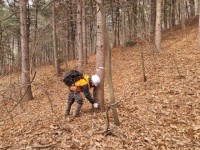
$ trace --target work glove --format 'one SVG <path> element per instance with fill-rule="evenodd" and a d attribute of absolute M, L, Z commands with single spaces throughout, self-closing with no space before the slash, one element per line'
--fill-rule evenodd
<path fill-rule="evenodd" d="M 94 103 L 93 106 L 95 108 L 99 108 L 99 104 L 98 103 Z"/>

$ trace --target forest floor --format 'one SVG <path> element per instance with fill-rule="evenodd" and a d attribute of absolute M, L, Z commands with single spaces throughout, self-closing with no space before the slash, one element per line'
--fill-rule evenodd
<path fill-rule="evenodd" d="M 122 48 L 115 48 L 112 52 L 112 70 L 114 89 L 116 101 L 121 101 L 116 105 L 121 125 L 115 126 L 111 109 L 108 113 L 110 119 L 109 128 L 111 132 L 107 134 L 102 134 L 106 131 L 107 125 L 106 112 L 101 112 L 97 110 L 92 110 L 89 102 L 85 99 L 80 117 L 73 119 L 70 117 L 64 117 L 65 104 L 68 96 L 68 89 L 62 81 L 62 76 L 58 77 L 54 74 L 54 70 L 52 66 L 48 66 L 37 68 L 37 72 L 32 84 L 32 90 L 34 95 L 34 99 L 28 102 L 20 99 L 18 85 L 20 74 L 15 74 L 0 78 L 0 149 L 10 150 L 35 149 L 53 149 L 57 150 L 66 149 L 96 150 L 127 149 L 193 149 L 197 150 L 200 149 L 200 53 L 197 47 L 197 42 L 198 24 L 192 24 L 184 30 L 178 29 L 171 31 L 169 30 L 162 33 L 162 45 L 160 53 L 153 53 L 153 48 L 149 45 L 135 45 L 134 47 Z M 95 57 L 94 55 L 89 58 L 89 63 L 85 69 L 85 73 L 92 74 L 95 70 Z M 110 102 L 109 89 L 107 78 L 105 80 L 105 105 L 108 106 Z M 143 49 L 144 62 L 146 78 L 146 82 L 144 82 L 141 54 Z M 69 62 L 69 67 L 73 67 L 74 62 Z"/>

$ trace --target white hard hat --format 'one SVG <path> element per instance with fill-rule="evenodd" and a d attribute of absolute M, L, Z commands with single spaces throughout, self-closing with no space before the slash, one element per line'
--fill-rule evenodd
<path fill-rule="evenodd" d="M 100 77 L 97 75 L 92 75 L 91 80 L 96 87 L 100 82 Z"/>

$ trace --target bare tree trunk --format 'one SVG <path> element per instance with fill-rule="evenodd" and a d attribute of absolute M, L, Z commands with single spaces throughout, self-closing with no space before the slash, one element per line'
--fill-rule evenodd
<path fill-rule="evenodd" d="M 70 41 L 69 52 L 69 59 L 74 59 L 76 58 L 75 49 L 75 40 L 76 42 L 75 37 L 76 37 L 75 33 L 76 29 L 75 24 L 76 21 L 74 20 L 76 20 L 74 10 L 74 1 L 69 1 L 70 3 L 70 16 L 69 14 L 70 18 L 70 28 L 71 32 L 69 33 L 70 37 Z"/>
<path fill-rule="evenodd" d="M 182 29 L 185 29 L 185 21 L 186 17 L 185 6 L 185 0 L 180 0 L 180 11 L 181 19 L 181 23 Z"/>
<path fill-rule="evenodd" d="M 85 0 L 82 0 L 83 5 L 82 10 L 82 29 L 83 33 L 82 31 L 83 37 L 82 35 L 83 43 L 83 53 L 84 65 L 86 65 L 88 63 L 87 58 L 87 33 L 86 18 L 86 13 L 85 9 L 86 3 L 85 5 Z"/>
<path fill-rule="evenodd" d="M 107 52 L 108 69 L 108 74 L 109 88 L 110 92 L 111 104 L 114 104 L 115 102 L 114 90 L 113 86 L 112 77 L 111 59 L 111 47 L 110 45 L 108 33 L 106 27 L 106 23 L 105 10 L 102 4 L 100 10 L 101 8 L 102 17 L 103 31 L 103 35 L 104 45 Z M 112 109 L 112 111 L 114 119 L 115 124 L 118 125 L 120 124 L 118 115 L 117 110 L 115 106 L 113 106 Z"/>
<path fill-rule="evenodd" d="M 199 17 L 199 25 L 198 38 L 198 48 L 200 51 L 200 1 L 198 5 L 198 11 L 199 9 L 198 13 Z"/>
<path fill-rule="evenodd" d="M 56 1 L 55 0 L 53 1 L 52 12 L 52 21 L 53 35 L 53 42 L 54 56 L 54 63 L 56 74 L 57 75 L 59 75 L 60 71 L 60 67 L 58 55 L 57 39 L 56 28 L 56 20 L 55 16 L 56 18 L 55 13 L 56 13 L 55 6 Z"/>
<path fill-rule="evenodd" d="M 151 0 L 151 35 L 155 33 L 156 19 L 156 0 Z"/>
<path fill-rule="evenodd" d="M 36 0 L 34 1 L 35 5 L 35 19 L 34 34 L 34 49 L 32 53 L 32 57 L 31 61 L 32 65 L 33 68 L 30 69 L 32 69 L 36 67 L 36 56 L 37 42 L 37 36 L 38 22 L 37 23 L 38 17 L 38 0 Z"/>
<path fill-rule="evenodd" d="M 164 18 L 162 19 L 163 21 L 163 29 L 167 29 L 168 27 L 168 6 L 167 1 L 169 0 L 164 0 L 163 9 L 163 13 L 161 14 L 163 14 L 161 18 Z M 162 7 L 162 6 L 161 5 L 161 7 Z"/>
<path fill-rule="evenodd" d="M 3 32 L 1 25 L 1 22 L 0 24 L 0 54 L 3 54 L 3 48 L 2 44 Z M 0 55 L 0 75 L 4 75 L 2 74 L 3 68 L 3 59 L 4 55 Z"/>
<path fill-rule="evenodd" d="M 175 25 L 175 1 L 173 0 L 171 0 L 170 7 L 171 8 L 170 11 L 170 29 L 174 29 L 173 28 Z"/>
<path fill-rule="evenodd" d="M 69 55 L 69 26 L 68 19 L 69 13 L 67 8 L 66 13 L 66 18 L 65 16 L 66 22 L 65 35 L 66 35 L 65 42 L 65 50 L 63 52 L 64 59 L 65 65 L 65 69 L 68 69 L 68 65 Z"/>
<path fill-rule="evenodd" d="M 88 22 L 89 26 L 88 29 L 89 27 L 89 43 L 88 45 L 90 46 L 88 46 L 90 50 L 90 54 L 96 53 L 95 42 L 96 39 L 94 37 L 94 32 L 97 33 L 93 30 L 96 28 L 96 24 L 95 21 L 96 21 L 94 17 L 92 16 L 90 17 Z M 89 4 L 89 8 L 90 14 L 94 14 L 95 10 L 93 6 L 93 0 L 90 0 Z"/>
<path fill-rule="evenodd" d="M 104 103 L 104 79 L 105 69 L 104 71 L 105 65 L 105 47 L 103 43 L 103 32 L 102 19 L 102 15 L 100 11 L 99 10 L 99 4 L 102 5 L 102 0 L 96 0 L 98 4 L 97 3 L 97 12 L 98 10 L 97 17 L 97 35 L 96 52 L 96 74 L 100 76 L 101 81 L 100 85 L 95 88 L 95 99 L 100 105 L 101 110 L 103 111 L 105 110 Z"/>
<path fill-rule="evenodd" d="M 161 1 L 163 0 L 157 0 L 156 7 L 156 29 L 155 33 L 156 31 L 155 36 L 155 45 L 157 50 L 160 51 L 161 45 Z"/>
<path fill-rule="evenodd" d="M 27 17 L 27 0 L 20 0 L 20 22 L 21 40 L 21 45 L 22 63 L 22 72 L 21 76 L 22 80 L 22 95 L 24 95 L 24 99 L 26 100 L 30 100 L 34 98 L 33 97 L 30 82 L 30 68 L 29 55 L 28 38 L 28 29 L 27 22 L 28 24 Z"/>
<path fill-rule="evenodd" d="M 82 29 L 82 14 L 81 5 L 82 5 L 81 1 L 78 0 L 77 3 L 77 43 L 78 59 L 78 69 L 81 73 L 83 70 L 82 70 L 83 68 L 83 44 Z"/>
<path fill-rule="evenodd" d="M 200 14 L 198 13 L 199 9 L 198 4 L 199 6 L 199 4 L 198 0 L 194 0 L 195 10 L 195 15 L 196 15 Z"/>
<path fill-rule="evenodd" d="M 137 0 L 133 2 L 133 24 L 134 28 L 133 33 L 133 37 L 136 37 L 137 35 L 138 30 L 137 29 L 137 22 L 138 24 L 137 17 L 137 1 L 139 0 Z"/>
<path fill-rule="evenodd" d="M 120 13 L 119 6 L 117 6 L 116 9 L 116 28 L 115 26 L 116 30 L 116 46 L 119 46 L 120 44 L 120 19 L 121 21 L 120 17 Z"/>
<path fill-rule="evenodd" d="M 114 9 L 112 5 L 112 15 L 111 13 L 112 19 L 112 48 L 116 47 L 116 32 L 117 30 L 116 31 L 117 27 L 117 21 L 116 12 L 114 12 L 118 9 Z"/>
<path fill-rule="evenodd" d="M 122 38 L 121 36 L 122 42 L 122 46 L 125 47 L 126 41 L 126 20 L 125 15 L 126 17 L 125 12 L 124 0 L 121 5 L 122 5 L 122 13 L 121 11 L 122 17 L 122 28 L 121 26 L 122 30 Z"/>
<path fill-rule="evenodd" d="M 190 2 L 189 0 L 190 9 L 191 13 L 190 11 L 191 17 L 195 16 L 195 0 L 191 0 Z"/>
<path fill-rule="evenodd" d="M 130 8 L 127 12 L 128 23 L 127 27 L 128 27 L 127 35 L 127 39 L 126 42 L 131 40 L 132 36 L 132 26 L 131 17 Z"/>

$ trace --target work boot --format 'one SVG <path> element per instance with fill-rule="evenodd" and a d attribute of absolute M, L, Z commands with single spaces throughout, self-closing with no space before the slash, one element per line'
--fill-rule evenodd
<path fill-rule="evenodd" d="M 82 105 L 83 104 L 77 104 L 73 114 L 73 117 L 78 117 L 79 116 Z"/>
<path fill-rule="evenodd" d="M 70 111 L 72 104 L 68 104 L 67 102 L 65 113 L 65 116 L 69 116 L 70 115 Z"/>

